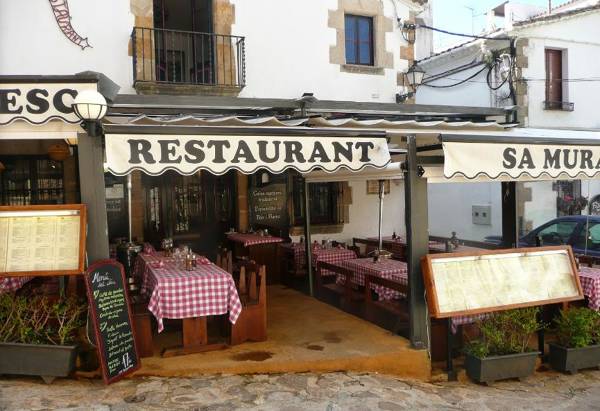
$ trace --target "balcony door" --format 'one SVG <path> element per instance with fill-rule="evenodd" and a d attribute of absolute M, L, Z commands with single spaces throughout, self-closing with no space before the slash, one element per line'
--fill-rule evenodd
<path fill-rule="evenodd" d="M 214 80 L 214 61 L 215 49 L 213 31 L 212 8 L 212 0 L 154 0 L 154 35 L 156 62 L 156 79 L 162 82 L 192 84 L 212 84 Z"/>

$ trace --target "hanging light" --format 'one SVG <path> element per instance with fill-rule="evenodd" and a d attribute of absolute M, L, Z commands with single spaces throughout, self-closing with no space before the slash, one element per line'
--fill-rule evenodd
<path fill-rule="evenodd" d="M 70 149 L 66 143 L 62 142 L 50 145 L 47 152 L 50 159 L 54 161 L 63 161 L 70 157 L 71 153 Z"/>
<path fill-rule="evenodd" d="M 4 164 L 0 161 L 0 173 L 2 173 L 6 168 Z"/>
<path fill-rule="evenodd" d="M 269 184 L 270 180 L 270 177 L 268 172 L 263 172 L 261 176 L 261 183 L 267 185 L 265 184 Z"/>
<path fill-rule="evenodd" d="M 407 43 L 410 44 L 414 44 L 416 40 L 416 26 L 413 22 L 404 21 L 403 23 L 402 21 L 400 28 L 402 36 Z"/>
<path fill-rule="evenodd" d="M 407 93 L 402 95 L 398 94 L 396 96 L 396 102 L 401 103 L 414 96 L 418 87 L 422 84 L 425 74 L 425 70 L 420 67 L 415 61 L 404 75 L 404 81 L 412 90 Z"/>
<path fill-rule="evenodd" d="M 84 127 L 92 137 L 98 135 L 98 129 L 100 129 L 101 131 L 100 120 L 106 115 L 108 107 L 105 98 L 97 90 L 84 90 L 77 95 L 73 103 L 73 108 L 76 115 L 84 122 Z"/>

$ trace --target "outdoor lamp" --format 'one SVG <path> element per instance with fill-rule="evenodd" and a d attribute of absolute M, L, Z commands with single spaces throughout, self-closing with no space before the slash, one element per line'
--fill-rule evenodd
<path fill-rule="evenodd" d="M 400 24 L 400 28 L 402 36 L 407 43 L 410 44 L 414 44 L 416 40 L 416 24 L 408 21 L 400 22 L 400 19 L 398 19 Z"/>
<path fill-rule="evenodd" d="M 77 95 L 72 106 L 76 115 L 83 121 L 84 127 L 92 138 L 93 137 L 97 136 L 99 131 L 101 132 L 101 127 L 100 120 L 106 115 L 107 109 L 107 103 L 104 97 L 100 93 L 95 90 L 84 90 Z"/>
<path fill-rule="evenodd" d="M 414 96 L 417 89 L 422 83 L 424 78 L 425 72 L 415 61 L 404 75 L 405 84 L 409 84 L 407 85 L 413 90 L 408 93 L 402 95 L 398 94 L 396 96 L 396 102 L 401 103 Z"/>

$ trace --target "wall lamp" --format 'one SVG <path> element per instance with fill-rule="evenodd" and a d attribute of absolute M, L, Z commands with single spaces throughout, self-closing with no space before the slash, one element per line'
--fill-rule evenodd
<path fill-rule="evenodd" d="M 414 96 L 418 87 L 422 84 L 425 72 L 415 61 L 404 75 L 404 82 L 413 90 L 405 94 L 396 94 L 396 103 L 403 103 L 409 98 Z"/>
<path fill-rule="evenodd" d="M 104 97 L 97 90 L 84 90 L 78 94 L 74 100 L 73 105 L 74 112 L 83 122 L 83 127 L 87 132 L 90 137 L 95 137 L 102 134 L 102 125 L 100 120 L 106 115 L 108 106 Z"/>
<path fill-rule="evenodd" d="M 402 36 L 407 43 L 410 44 L 414 44 L 416 40 L 416 29 L 417 27 L 415 23 L 408 21 L 401 22 L 399 18 L 398 21 L 400 24 L 400 29 Z"/>

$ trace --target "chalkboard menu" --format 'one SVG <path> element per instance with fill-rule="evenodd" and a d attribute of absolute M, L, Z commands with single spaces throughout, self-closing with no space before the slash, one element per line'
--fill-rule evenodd
<path fill-rule="evenodd" d="M 132 317 L 127 293 L 125 287 L 126 283 L 122 264 L 111 260 L 102 260 L 91 265 L 85 273 L 85 281 L 93 319 L 96 341 L 104 379 L 106 384 L 114 382 L 139 368 L 140 362 L 134 336 Z"/>
<path fill-rule="evenodd" d="M 274 227 L 280 227 L 284 225 L 286 221 L 286 184 L 272 184 L 262 187 L 252 188 L 249 193 L 250 215 L 252 225 L 260 225 Z"/>

